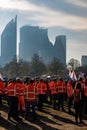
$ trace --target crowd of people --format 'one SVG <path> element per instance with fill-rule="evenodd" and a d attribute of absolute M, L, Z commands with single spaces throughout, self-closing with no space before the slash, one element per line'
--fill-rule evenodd
<path fill-rule="evenodd" d="M 38 111 L 43 111 L 43 105 L 44 102 L 49 103 L 52 105 L 54 110 L 62 111 L 66 111 L 65 106 L 66 103 L 68 108 L 68 113 L 72 113 L 72 107 L 75 111 L 75 121 L 78 125 L 78 122 L 83 123 L 83 114 L 87 115 L 87 79 L 82 77 L 75 81 L 71 80 L 73 79 L 63 80 L 63 78 L 58 79 L 56 78 L 52 78 L 46 79 L 48 78 L 42 79 L 44 78 L 35 79 L 37 78 L 26 77 L 23 79 L 16 77 L 18 78 L 14 78 L 7 80 L 2 81 L 0 78 L 0 105 L 2 102 L 2 98 L 3 94 L 6 95 L 7 102 L 9 107 L 8 116 L 8 120 L 12 120 L 10 119 L 13 118 L 17 121 L 18 121 L 22 120 L 19 117 L 19 113 L 21 110 L 24 114 L 25 119 L 27 119 L 30 113 L 31 108 L 32 110 L 32 117 L 35 121 L 36 117 L 36 107 Z"/>

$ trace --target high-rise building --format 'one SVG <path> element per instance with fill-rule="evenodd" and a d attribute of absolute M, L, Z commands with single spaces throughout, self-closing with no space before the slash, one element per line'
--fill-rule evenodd
<path fill-rule="evenodd" d="M 87 66 L 87 55 L 83 55 L 81 59 L 81 64 L 83 67 Z"/>
<path fill-rule="evenodd" d="M 60 60 L 60 62 L 64 64 L 65 66 L 66 62 L 66 37 L 63 35 L 56 37 L 55 45 L 54 45 L 49 41 L 48 34 L 48 30 L 46 29 L 41 28 L 32 26 L 24 25 L 26 26 L 21 27 L 20 30 L 20 37 L 19 52 L 19 58 L 23 58 L 22 59 L 30 61 L 33 56 L 35 53 L 39 55 L 43 60 L 46 64 L 47 63 L 51 62 L 54 57 Z"/>
<path fill-rule="evenodd" d="M 56 57 L 60 60 L 61 64 L 62 62 L 65 66 L 66 62 L 66 36 L 64 35 L 59 35 L 61 36 L 57 36 L 55 41 L 54 48 L 54 57 Z"/>
<path fill-rule="evenodd" d="M 17 48 L 16 50 L 17 46 L 17 16 L 9 22 L 6 26 L 1 35 L 1 65 L 5 65 L 5 64 L 10 62 L 13 58 L 16 58 L 16 52 Z"/>
<path fill-rule="evenodd" d="M 51 61 L 52 58 L 51 57 L 52 53 L 51 53 L 53 46 L 49 41 L 47 31 L 47 29 L 40 28 L 38 27 L 28 26 L 24 26 L 20 28 L 20 37 L 19 52 L 19 57 L 25 59 L 23 60 L 27 60 L 30 61 L 35 53 L 39 55 L 44 61 L 44 62 L 48 63 L 47 62 Z"/>

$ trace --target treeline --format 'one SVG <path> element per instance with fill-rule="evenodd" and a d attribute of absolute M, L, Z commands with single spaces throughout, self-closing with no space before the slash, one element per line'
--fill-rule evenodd
<path fill-rule="evenodd" d="M 53 58 L 53 60 L 48 64 L 46 64 L 44 63 L 42 58 L 40 58 L 38 54 L 34 54 L 31 61 L 30 62 L 26 61 L 25 61 L 22 59 L 20 59 L 17 63 L 17 59 L 13 59 L 9 64 L 4 65 L 4 67 L 2 67 L 1 66 L 0 71 L 3 75 L 4 76 L 10 78 L 16 77 L 20 77 L 22 78 L 24 76 L 39 77 L 45 74 L 50 75 L 55 75 L 66 76 L 64 75 L 68 74 L 68 69 L 67 71 L 66 66 L 63 65 L 57 58 Z"/>
<path fill-rule="evenodd" d="M 46 64 L 44 63 L 42 58 L 41 57 L 40 58 L 38 54 L 34 54 L 30 62 L 26 61 L 25 61 L 22 59 L 20 59 L 17 63 L 17 59 L 14 59 L 9 63 L 5 65 L 3 66 L 5 67 L 0 67 L 0 73 L 4 76 L 10 78 L 19 77 L 23 78 L 25 76 L 37 77 L 41 77 L 41 76 L 46 74 L 51 76 L 56 75 L 60 77 L 64 77 L 68 75 L 69 73 L 69 69 L 68 71 L 67 66 L 65 66 L 59 61 L 60 60 L 54 57 L 52 61 L 48 64 Z M 87 67 L 78 67 L 75 71 L 78 78 L 78 76 L 80 71 L 83 72 L 86 76 L 87 72 Z"/>

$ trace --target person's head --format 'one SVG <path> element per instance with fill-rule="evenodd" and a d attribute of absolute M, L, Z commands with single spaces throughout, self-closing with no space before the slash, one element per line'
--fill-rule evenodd
<path fill-rule="evenodd" d="M 16 79 L 16 82 L 21 83 L 22 83 L 22 78 L 21 80 L 18 76 Z"/>
<path fill-rule="evenodd" d="M 12 78 L 12 83 L 16 83 L 16 78 Z"/>
<path fill-rule="evenodd" d="M 31 84 L 35 81 L 33 79 L 30 79 L 30 84 Z"/>
<path fill-rule="evenodd" d="M 78 82 L 76 85 L 76 89 L 81 89 L 81 83 Z"/>
<path fill-rule="evenodd" d="M 60 81 L 63 81 L 63 78 L 60 78 Z"/>
<path fill-rule="evenodd" d="M 79 81 L 83 81 L 83 78 L 81 77 L 80 76 Z"/>
<path fill-rule="evenodd" d="M 44 81 L 41 77 L 40 82 L 44 82 Z"/>

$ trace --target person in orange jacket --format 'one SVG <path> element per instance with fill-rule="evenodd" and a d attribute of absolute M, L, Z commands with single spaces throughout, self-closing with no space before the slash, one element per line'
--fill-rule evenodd
<path fill-rule="evenodd" d="M 55 110 L 56 109 L 56 105 L 57 95 L 56 87 L 57 85 L 56 84 L 57 82 L 55 78 L 53 79 L 49 82 L 49 90 L 51 91 L 52 99 L 53 109 Z"/>
<path fill-rule="evenodd" d="M 6 88 L 7 93 L 6 91 L 8 98 L 9 109 L 8 114 L 8 118 L 10 121 L 11 116 L 12 117 L 17 121 L 21 121 L 21 120 L 18 115 L 18 102 L 19 90 L 19 86 L 17 86 L 16 81 L 16 79 L 11 79 L 9 82 L 7 87 Z"/>
<path fill-rule="evenodd" d="M 82 121 L 83 115 L 83 107 L 84 109 L 83 102 L 83 97 L 84 99 L 83 90 L 80 82 L 77 82 L 74 89 L 74 101 L 75 115 L 75 120 L 78 125 L 78 118 L 81 124 L 84 122 Z"/>
<path fill-rule="evenodd" d="M 25 107 L 25 98 L 24 100 L 25 92 L 25 84 L 23 84 L 22 80 L 19 78 L 17 78 L 16 81 L 16 85 L 19 86 L 19 90 L 18 103 L 18 111 L 20 111 L 25 112 L 26 108 Z"/>
<path fill-rule="evenodd" d="M 87 79 L 85 80 L 84 93 L 84 112 L 87 116 Z"/>
<path fill-rule="evenodd" d="M 72 85 L 73 81 L 70 79 L 67 84 L 67 96 L 68 108 L 68 112 L 71 113 L 71 109 L 73 98 L 73 86 Z"/>
<path fill-rule="evenodd" d="M 35 80 L 31 79 L 30 80 L 26 86 L 25 90 L 25 94 L 26 106 L 25 118 L 27 118 L 30 112 L 31 105 L 32 107 L 32 111 L 33 119 L 37 118 L 36 117 L 36 112 L 35 111 L 36 107 L 35 109 L 36 105 L 36 95 L 37 95 L 36 91 L 36 87 L 34 83 L 34 81 Z"/>
<path fill-rule="evenodd" d="M 79 82 L 81 83 L 81 88 L 84 89 L 85 83 L 86 82 L 84 82 L 82 77 L 80 77 L 78 81 Z"/>
<path fill-rule="evenodd" d="M 42 111 L 44 101 L 46 96 L 47 90 L 47 86 L 44 81 L 43 79 L 40 79 L 39 83 L 37 84 L 37 88 L 38 102 L 38 110 L 41 111 Z"/>
<path fill-rule="evenodd" d="M 62 78 L 59 78 L 61 79 L 57 82 L 57 86 L 58 100 L 58 109 L 59 111 L 61 106 L 62 107 L 62 111 L 64 111 L 64 98 L 65 88 L 64 84 L 65 86 L 65 84 Z"/>
<path fill-rule="evenodd" d="M 3 95 L 5 90 L 4 87 L 4 83 L 0 78 L 0 106 L 2 103 L 2 95 Z"/>
<path fill-rule="evenodd" d="M 2 105 L 2 95 L 3 95 L 5 91 L 4 87 L 4 83 L 0 78 L 0 105 Z M 1 116 L 1 112 L 0 114 Z"/>

